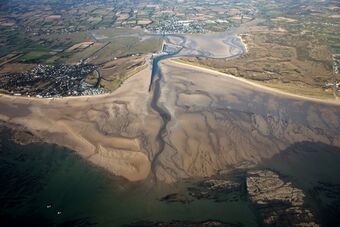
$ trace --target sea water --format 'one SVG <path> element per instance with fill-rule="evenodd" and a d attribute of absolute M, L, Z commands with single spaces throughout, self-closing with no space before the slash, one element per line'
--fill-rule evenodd
<path fill-rule="evenodd" d="M 71 151 L 55 145 L 47 144 L 40 144 L 18 145 L 11 140 L 8 132 L 2 133 L 0 143 L 0 226 L 121 226 L 143 221 L 161 222 L 178 221 L 195 221 L 216 220 L 248 226 L 258 226 L 258 219 L 248 199 L 241 194 L 235 201 L 216 202 L 208 199 L 192 200 L 188 202 L 170 202 L 161 201 L 161 198 L 171 193 L 177 193 L 185 190 L 190 183 L 179 183 L 172 185 L 159 184 L 155 186 L 144 182 L 130 183 L 117 177 L 112 176 L 105 171 L 92 165 Z"/>

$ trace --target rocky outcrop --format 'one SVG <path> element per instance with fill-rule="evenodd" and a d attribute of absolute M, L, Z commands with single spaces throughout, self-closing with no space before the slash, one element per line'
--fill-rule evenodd
<path fill-rule="evenodd" d="M 5 132 L 11 134 L 11 138 L 15 143 L 23 145 L 42 142 L 42 140 L 38 137 L 34 135 L 34 134 L 27 130 L 23 127 L 19 125 L 11 124 L 0 120 L 0 132 Z"/>
<path fill-rule="evenodd" d="M 240 187 L 240 183 L 227 180 L 211 179 L 209 180 L 203 181 L 201 184 L 206 187 L 210 190 L 215 191 L 225 192 L 232 191 L 239 188 Z"/>
<path fill-rule="evenodd" d="M 161 198 L 160 201 L 164 202 L 171 203 L 177 202 L 185 204 L 191 203 L 194 200 L 190 198 L 189 198 L 186 196 L 182 194 L 176 193 L 172 193 L 170 194 L 169 194 Z"/>
<path fill-rule="evenodd" d="M 238 182 L 232 180 L 218 179 L 210 179 L 199 182 L 195 185 L 197 186 L 187 188 L 190 196 L 196 199 L 208 199 L 213 200 L 216 202 L 234 201 L 238 200 L 238 196 L 236 195 L 229 197 L 228 196 L 228 195 L 232 195 L 233 192 L 241 192 L 242 190 L 242 184 Z"/>
<path fill-rule="evenodd" d="M 250 198 L 256 205 L 259 209 L 265 224 L 273 226 L 319 226 L 315 221 L 314 217 L 310 210 L 306 209 L 304 206 L 304 201 L 305 195 L 303 191 L 293 186 L 291 182 L 285 182 L 274 172 L 267 170 L 257 170 L 248 172 L 247 180 L 246 181 L 247 191 Z"/>

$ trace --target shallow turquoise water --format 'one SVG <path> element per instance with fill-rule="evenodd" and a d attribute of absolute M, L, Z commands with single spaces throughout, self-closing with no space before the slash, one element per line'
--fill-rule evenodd
<path fill-rule="evenodd" d="M 189 203 L 167 203 L 159 199 L 170 193 L 183 191 L 188 183 L 174 185 L 170 187 L 166 185 L 151 186 L 145 183 L 133 184 L 109 175 L 104 171 L 89 164 L 70 151 L 60 147 L 46 144 L 18 145 L 8 140 L 7 136 L 2 136 L 0 144 L 0 179 L 2 183 L 0 190 L 0 222 L 1 226 L 105 226 L 120 226 L 141 221 L 169 221 L 173 220 L 202 221 L 210 219 L 218 220 L 230 223 L 238 223 L 248 226 L 257 226 L 257 219 L 249 202 L 241 195 L 237 201 L 229 202 L 216 202 L 207 199 L 195 200 Z"/>

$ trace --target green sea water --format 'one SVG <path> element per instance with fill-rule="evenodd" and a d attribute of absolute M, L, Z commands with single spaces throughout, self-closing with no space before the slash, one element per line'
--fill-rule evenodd
<path fill-rule="evenodd" d="M 121 226 L 148 221 L 155 222 L 185 221 L 194 222 L 213 220 L 244 226 L 261 226 L 258 213 L 247 197 L 245 190 L 237 191 L 226 195 L 219 201 L 212 199 L 196 199 L 188 194 L 188 187 L 196 187 L 194 181 L 180 182 L 173 185 L 159 184 L 153 184 L 146 182 L 130 183 L 123 179 L 110 175 L 105 171 L 90 164 L 71 151 L 55 145 L 45 144 L 17 145 L 10 138 L 9 132 L 5 130 L 0 133 L 0 226 Z M 340 149 L 336 147 L 318 143 L 305 142 L 293 145 L 257 167 L 261 169 L 270 169 L 280 174 L 283 179 L 291 182 L 306 193 L 306 206 L 313 211 L 322 226 L 340 226 Z M 162 201 L 161 198 L 172 193 L 178 193 L 189 200 L 173 202 Z"/>
<path fill-rule="evenodd" d="M 2 133 L 0 145 L 0 226 L 121 226 L 142 221 L 164 222 L 173 220 L 192 221 L 217 220 L 230 223 L 237 223 L 244 226 L 258 226 L 258 219 L 249 201 L 240 194 L 238 199 L 231 201 L 217 202 L 206 199 L 195 200 L 185 203 L 160 201 L 160 199 L 169 193 L 181 192 L 191 183 L 179 183 L 175 185 L 152 185 L 145 183 L 130 183 L 110 175 L 103 170 L 95 167 L 68 150 L 55 145 L 43 144 L 18 145 L 12 142 L 6 134 Z"/>

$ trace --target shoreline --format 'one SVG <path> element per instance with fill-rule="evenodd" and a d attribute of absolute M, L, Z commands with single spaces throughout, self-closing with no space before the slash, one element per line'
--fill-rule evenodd
<path fill-rule="evenodd" d="M 260 88 L 265 90 L 276 95 L 280 95 L 289 96 L 293 98 L 297 98 L 302 100 L 311 101 L 319 103 L 331 105 L 340 106 L 340 99 L 324 99 L 314 98 L 306 96 L 295 94 L 287 92 L 267 86 L 259 84 L 255 82 L 242 78 L 234 76 L 230 74 L 223 73 L 216 70 L 211 69 L 182 62 L 178 61 L 180 57 L 172 57 L 168 59 L 163 59 L 170 62 L 176 64 L 212 73 L 231 78 L 245 83 L 254 87 Z M 60 101 L 78 100 L 85 99 L 93 99 L 106 97 L 114 95 L 115 91 L 103 94 L 94 95 L 74 96 L 70 96 L 55 98 L 42 98 L 22 96 L 17 96 L 0 93 L 0 98 L 13 99 L 25 101 L 39 101 L 43 102 Z M 150 67 L 146 67 L 146 68 L 140 71 L 141 72 L 148 69 Z M 129 77 L 134 77 L 137 73 L 136 74 Z"/>
<path fill-rule="evenodd" d="M 244 55 L 245 54 L 248 53 L 248 46 L 244 39 L 242 37 L 243 34 L 237 34 L 236 37 L 238 37 L 241 41 L 244 47 L 245 51 Z"/>
<path fill-rule="evenodd" d="M 321 99 L 304 96 L 291 93 L 280 90 L 256 83 L 246 79 L 234 76 L 230 74 L 223 73 L 216 70 L 211 69 L 198 66 L 183 62 L 177 61 L 177 57 L 169 60 L 170 62 L 184 66 L 200 70 L 219 75 L 228 77 L 245 83 L 254 87 L 260 88 L 275 95 L 280 95 L 289 96 L 293 98 L 301 99 L 301 100 L 317 102 L 318 103 L 340 106 L 340 100 L 334 99 Z"/>
<path fill-rule="evenodd" d="M 145 79 L 149 78 L 150 66 L 144 70 L 140 71 L 136 77 L 130 77 L 122 87 L 111 94 L 106 94 L 86 97 L 84 96 L 59 99 L 32 98 L 16 96 L 0 95 L 0 102 L 3 106 L 0 112 L 0 120 L 14 126 L 13 128 L 21 128 L 29 132 L 34 136 L 41 139 L 42 143 L 52 144 L 56 144 L 74 151 L 81 157 L 93 164 L 107 170 L 110 173 L 116 176 L 122 177 L 130 181 L 138 181 L 146 179 L 150 171 L 150 165 L 146 150 L 142 143 L 141 133 L 153 135 L 157 123 L 156 116 L 149 113 L 149 109 L 144 107 L 148 99 L 149 95 L 146 89 L 148 84 Z M 143 127 L 146 116 L 155 122 L 151 128 Z M 137 130 L 128 127 L 132 122 L 140 126 Z M 116 126 L 121 126 L 125 132 L 116 132 Z M 137 114 L 126 116 L 127 112 Z"/>
<path fill-rule="evenodd" d="M 59 100 L 74 99 L 89 98 L 102 97 L 111 95 L 114 92 L 109 92 L 111 93 L 107 93 L 95 95 L 88 95 L 74 96 L 56 97 L 45 98 L 45 97 L 40 98 L 36 97 L 20 96 L 11 95 L 0 93 L 0 99 L 1 97 L 12 98 L 26 100 L 39 100 L 48 101 Z"/>
<path fill-rule="evenodd" d="M 223 73 L 216 70 L 211 69 L 182 62 L 177 60 L 182 56 L 177 57 L 172 57 L 168 59 L 164 59 L 164 60 L 180 65 L 208 72 L 235 79 L 236 80 L 241 81 L 249 85 L 266 90 L 268 92 L 274 93 L 276 95 L 280 95 L 289 96 L 293 98 L 298 98 L 298 99 L 311 101 L 319 103 L 331 105 L 340 106 L 340 100 L 336 99 L 324 99 L 314 98 L 306 96 L 295 94 L 287 92 L 267 86 L 259 84 L 255 82 L 242 78 L 234 76 L 230 74 Z M 22 96 L 17 96 L 0 93 L 0 98 L 13 99 L 25 101 L 39 101 L 43 102 L 58 101 L 63 101 L 87 99 L 93 99 L 106 97 L 114 95 L 115 91 L 103 94 L 93 95 L 75 96 L 71 96 L 51 98 L 42 98 Z M 148 69 L 150 67 L 146 67 L 146 68 L 140 71 L 141 72 Z M 134 77 L 137 73 L 136 74 L 129 77 Z"/>
<path fill-rule="evenodd" d="M 104 97 L 112 95 L 119 87 L 118 88 L 112 91 L 105 93 L 93 95 L 83 95 L 75 96 L 47 97 L 43 97 L 39 98 L 35 96 L 30 97 L 23 95 L 18 96 L 14 95 L 11 95 L 3 93 L 0 92 L 0 100 L 1 98 L 1 97 L 10 98 L 16 98 L 24 100 L 32 101 L 33 100 L 38 101 L 36 100 L 51 101 L 59 101 L 63 100 L 80 99 L 86 99 L 91 98 L 91 99 Z M 144 62 L 144 64 L 134 69 L 134 70 L 137 69 L 136 72 L 134 72 L 130 75 L 127 76 L 127 78 L 125 78 L 120 86 L 128 79 L 143 71 L 148 69 L 149 66 L 150 68 L 150 64 L 146 63 L 146 65 Z M 143 68 L 140 71 L 139 69 L 138 71 L 139 67 Z"/>
<path fill-rule="evenodd" d="M 48 98 L 42 97 L 43 98 L 33 97 L 23 96 L 7 95 L 9 94 L 0 93 L 0 99 L 3 97 L 9 99 L 13 99 L 29 101 L 41 101 L 43 102 L 60 101 L 79 100 L 84 99 L 93 99 L 107 97 L 114 95 L 114 93 L 119 89 L 117 88 L 116 90 L 106 93 L 102 94 L 92 95 L 69 96 L 61 97 L 52 97 Z M 149 65 L 145 65 L 147 66 L 143 69 L 137 72 L 132 75 L 130 75 L 127 79 L 123 81 L 123 83 L 128 79 L 135 76 L 136 75 L 140 72 L 142 72 L 146 70 L 150 67 Z"/>

